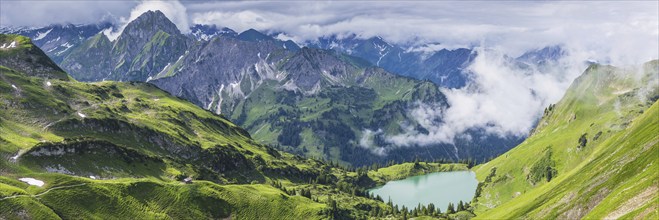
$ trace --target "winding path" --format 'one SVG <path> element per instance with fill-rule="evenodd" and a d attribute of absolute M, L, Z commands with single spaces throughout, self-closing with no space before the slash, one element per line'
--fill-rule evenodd
<path fill-rule="evenodd" d="M 53 190 L 60 189 L 76 187 L 85 185 L 88 183 L 83 183 L 81 184 L 72 185 L 64 186 L 60 186 L 51 188 L 41 193 L 34 195 L 27 195 L 21 194 L 23 195 L 17 195 L 0 198 L 0 201 L 8 199 L 16 198 L 21 197 L 38 197 L 43 195 Z"/>

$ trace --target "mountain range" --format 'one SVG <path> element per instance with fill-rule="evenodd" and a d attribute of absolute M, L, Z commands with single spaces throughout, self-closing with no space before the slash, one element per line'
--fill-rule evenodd
<path fill-rule="evenodd" d="M 475 55 L 470 49 L 463 49 L 452 51 L 442 50 L 421 62 L 418 53 L 408 53 L 377 38 L 362 40 L 355 38 L 348 40 L 323 39 L 317 44 L 301 48 L 291 40 L 283 41 L 252 29 L 239 33 L 226 28 L 197 25 L 185 36 L 161 11 L 148 11 L 129 23 L 113 42 L 101 31 L 69 50 L 58 64 L 76 79 L 83 81 L 137 81 L 148 82 L 204 108 L 223 115 L 248 130 L 256 140 L 299 155 L 324 159 L 359 166 L 390 161 L 434 160 L 438 159 L 456 161 L 469 158 L 480 162 L 504 152 L 521 141 L 524 137 L 502 137 L 469 131 L 478 138 L 473 141 L 458 141 L 454 144 L 437 144 L 427 147 L 400 148 L 384 141 L 384 137 L 404 132 L 401 123 L 416 126 L 420 133 L 425 130 L 408 112 L 416 106 L 426 104 L 449 108 L 439 86 L 463 87 L 467 76 L 461 70 Z M 393 54 L 390 50 L 414 60 L 416 67 L 396 75 L 388 70 L 398 65 L 401 71 L 406 60 L 395 60 L 390 56 L 382 57 L 384 53 Z M 436 77 L 450 79 L 444 83 L 433 83 L 404 76 L 421 68 L 428 69 L 425 76 L 417 75 L 413 77 L 425 79 Z M 375 139 L 375 144 L 364 144 L 368 138 L 365 132 L 383 130 Z M 431 68 L 448 72 L 438 74 L 430 73 Z M 356 45 L 350 48 L 330 45 Z M 375 62 L 376 53 L 383 53 Z"/>
<path fill-rule="evenodd" d="M 401 121 L 422 134 L 425 128 L 408 114 L 415 105 L 426 104 L 442 110 L 452 108 L 441 89 L 462 87 L 454 81 L 421 80 L 387 69 L 397 67 L 389 52 L 414 60 L 415 52 L 391 45 L 376 37 L 369 39 L 328 37 L 303 47 L 251 29 L 242 33 L 212 26 L 194 26 L 191 34 L 184 35 L 160 11 L 150 11 L 131 22 L 117 39 L 110 40 L 99 25 L 68 25 L 59 32 L 48 29 L 1 29 L 34 34 L 43 45 L 64 39 L 53 33 L 71 36 L 75 45 L 43 49 L 27 37 L 0 33 L 0 209 L 0 218 L 15 219 L 128 218 L 133 219 L 180 218 L 207 219 L 384 219 L 429 218 L 452 219 L 659 219 L 657 202 L 659 195 L 657 153 L 659 149 L 659 60 L 653 60 L 637 66 L 615 66 L 593 63 L 574 81 L 559 102 L 549 105 L 528 138 L 487 136 L 476 129 L 468 132 L 477 139 L 449 145 L 403 148 L 390 146 L 383 135 L 402 133 Z M 435 206 L 399 207 L 365 190 L 398 179 L 430 172 L 474 170 L 479 183 L 473 199 L 456 213 Z M 549 68 L 567 52 L 559 45 L 526 52 L 517 58 L 507 57 L 515 66 Z M 469 85 L 469 72 L 461 69 L 478 54 L 466 49 L 446 50 L 440 61 L 457 69 L 449 74 Z M 445 160 L 469 162 L 452 165 Z M 422 162 L 442 158 L 442 163 Z"/>
<path fill-rule="evenodd" d="M 13 46 L 0 48 L 0 184 L 0 218 L 17 219 L 124 218 L 144 219 L 165 218 L 220 218 L 253 219 L 257 218 L 292 219 L 309 218 L 362 219 L 368 216 L 401 216 L 400 210 L 366 193 L 365 189 L 389 180 L 431 172 L 466 169 L 465 164 L 410 163 L 374 170 L 351 170 L 321 161 L 299 157 L 256 142 L 249 133 L 222 117 L 168 93 L 148 83 L 136 82 L 108 82 L 86 83 L 76 81 L 64 72 L 25 36 L 0 34 L 0 44 Z"/>

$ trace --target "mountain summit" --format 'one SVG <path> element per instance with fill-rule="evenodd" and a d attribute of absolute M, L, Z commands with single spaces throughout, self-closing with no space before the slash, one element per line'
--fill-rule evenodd
<path fill-rule="evenodd" d="M 180 30 L 176 26 L 173 22 L 164 15 L 161 11 L 157 10 L 153 11 L 149 10 L 136 18 L 127 25 L 118 39 L 122 37 L 131 39 L 135 40 L 146 39 L 156 34 L 157 32 L 162 31 L 168 34 L 173 35 L 181 34 Z"/>
<path fill-rule="evenodd" d="M 69 79 L 68 75 L 47 56 L 41 49 L 34 45 L 30 39 L 26 37 L 18 35 L 0 35 L 0 66 L 2 66 L 19 71 L 29 76 L 33 76 L 45 78 L 51 78 L 65 80 Z"/>
<path fill-rule="evenodd" d="M 148 11 L 129 23 L 116 40 L 111 42 L 103 33 L 99 33 L 76 48 L 61 62 L 61 66 L 68 71 L 74 78 L 84 81 L 113 80 L 122 81 L 145 81 L 150 77 L 154 76 L 183 56 L 190 40 L 178 30 L 176 26 L 160 11 Z"/>

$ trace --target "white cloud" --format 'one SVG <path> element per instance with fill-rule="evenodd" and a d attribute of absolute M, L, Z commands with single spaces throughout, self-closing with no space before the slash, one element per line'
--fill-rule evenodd
<path fill-rule="evenodd" d="M 481 128 L 490 134 L 523 136 L 527 134 L 546 106 L 559 100 L 569 85 L 585 69 L 584 60 L 594 60 L 615 65 L 632 65 L 659 58 L 659 1 L 638 2 L 464 2 L 340 2 L 292 2 L 224 2 L 192 4 L 188 5 L 193 21 L 229 27 L 241 31 L 250 28 L 288 33 L 286 37 L 299 43 L 312 40 L 320 36 L 354 33 L 363 38 L 379 36 L 390 42 L 412 46 L 411 50 L 427 52 L 457 45 L 479 46 L 479 55 L 468 70 L 472 72 L 473 81 L 464 89 L 444 90 L 451 108 L 442 111 L 433 105 L 421 104 L 409 112 L 430 134 L 416 133 L 413 128 L 403 125 L 404 134 L 385 137 L 388 142 L 401 146 L 452 143 L 456 137 L 461 138 L 464 132 L 473 128 Z M 540 72 L 536 69 L 521 69 L 510 63 L 504 54 L 516 57 L 527 51 L 549 45 L 561 45 L 570 55 L 560 60 L 554 68 Z M 372 145 L 373 131 L 365 131 L 360 144 L 371 149 L 382 150 Z"/>
<path fill-rule="evenodd" d="M 445 45 L 477 45 L 481 43 L 492 46 L 512 56 L 516 56 L 530 49 L 556 44 L 577 45 L 591 52 L 595 59 L 622 63 L 643 62 L 659 56 L 657 51 L 659 34 L 659 2 L 654 1 L 638 2 L 434 2 L 355 2 L 349 1 L 327 2 L 258 2 L 194 2 L 187 4 L 192 20 L 196 23 L 213 24 L 232 28 L 239 32 L 251 28 L 284 32 L 298 43 L 314 39 L 323 35 L 354 33 L 362 37 L 382 36 L 387 41 L 401 44 L 420 45 L 420 42 L 429 43 L 439 42 Z"/>
<path fill-rule="evenodd" d="M 580 47 L 581 53 L 590 53 L 593 59 L 620 63 L 635 64 L 659 57 L 659 27 L 659 1 L 559 2 L 550 1 L 530 2 L 502 2 L 486 1 L 482 2 L 422 1 L 418 2 L 400 1 L 365 2 L 353 1 L 315 1 L 311 2 L 289 1 L 278 2 L 264 1 L 143 1 L 0 1 L 0 26 L 33 25 L 68 22 L 81 23 L 92 23 L 109 14 L 119 17 L 125 23 L 133 19 L 146 10 L 162 10 L 185 34 L 190 23 L 214 24 L 242 31 L 252 28 L 265 31 L 284 32 L 291 39 L 299 43 L 325 35 L 354 33 L 362 37 L 380 36 L 390 42 L 418 47 L 426 43 L 440 43 L 450 48 L 456 45 L 478 45 L 482 43 L 516 57 L 529 49 L 558 44 Z M 442 47 L 427 47 L 423 49 L 437 49 Z"/>
<path fill-rule="evenodd" d="M 130 13 L 129 17 L 121 17 L 120 20 L 121 24 L 117 30 L 111 29 L 105 30 L 104 33 L 111 41 L 117 38 L 128 24 L 129 23 L 137 18 L 144 13 L 150 10 L 152 11 L 159 10 L 170 20 L 173 22 L 182 33 L 189 33 L 190 31 L 189 18 L 187 14 L 187 8 L 178 1 L 165 1 L 155 0 L 149 1 L 145 0 L 133 8 Z"/>
<path fill-rule="evenodd" d="M 385 140 L 397 146 L 427 145 L 441 143 L 453 143 L 456 138 L 461 138 L 464 133 L 470 129 L 479 128 L 490 134 L 503 137 L 510 136 L 515 136 L 519 137 L 527 135 L 545 107 L 560 100 L 570 84 L 585 68 L 584 57 L 580 54 L 571 54 L 561 59 L 547 69 L 540 71 L 536 67 L 524 68 L 515 65 L 514 61 L 499 51 L 477 48 L 478 55 L 467 70 L 472 73 L 471 80 L 466 87 L 458 89 L 442 89 L 451 108 L 442 109 L 434 105 L 419 103 L 408 114 L 427 130 L 428 134 L 420 133 L 413 129 L 404 127 L 406 131 L 401 134 L 388 136 Z"/>
<path fill-rule="evenodd" d="M 378 155 L 385 155 L 386 153 L 386 149 L 380 146 L 378 146 L 374 143 L 374 139 L 379 135 L 383 134 L 383 130 L 379 129 L 377 131 L 373 131 L 368 129 L 366 129 L 362 132 L 362 136 L 360 139 L 358 143 L 360 147 L 371 150 L 371 152 L 372 152 Z"/>
<path fill-rule="evenodd" d="M 56 1 L 48 0 L 12 1 L 3 1 L 0 1 L 0 26 L 43 26 L 55 23 L 71 23 L 76 24 L 91 23 L 95 23 L 111 14 L 117 16 L 124 16 L 138 3 L 135 1 L 123 1 L 119 3 L 116 1 L 89 1 L 67 0 L 60 0 Z"/>

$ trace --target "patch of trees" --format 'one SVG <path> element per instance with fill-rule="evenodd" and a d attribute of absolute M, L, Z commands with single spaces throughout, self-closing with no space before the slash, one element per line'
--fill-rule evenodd
<path fill-rule="evenodd" d="M 600 131 L 597 133 L 596 134 L 593 138 L 593 142 L 594 141 L 598 140 L 601 135 L 602 135 L 602 131 Z"/>
<path fill-rule="evenodd" d="M 446 213 L 442 213 L 441 209 L 437 207 L 432 203 L 425 205 L 419 204 L 413 208 L 404 206 L 400 207 L 398 205 L 394 205 L 390 198 L 386 205 L 386 209 L 379 209 L 379 207 L 372 209 L 369 215 L 373 217 L 384 217 L 388 215 L 392 215 L 399 218 L 406 219 L 413 218 L 421 216 L 428 216 L 438 218 L 449 218 L 449 215 L 452 214 L 463 211 L 467 211 L 473 213 L 473 209 L 468 203 L 461 201 L 457 204 L 457 208 L 453 203 L 449 203 Z"/>
<path fill-rule="evenodd" d="M 587 144 L 587 133 L 585 133 L 581 135 L 578 141 L 578 148 L 584 148 Z"/>
<path fill-rule="evenodd" d="M 546 108 L 544 110 L 544 114 L 545 116 L 550 114 L 553 110 L 555 108 L 555 104 L 551 104 Z"/>
<path fill-rule="evenodd" d="M 533 185 L 540 181 L 544 179 L 548 182 L 552 179 L 557 175 L 557 171 L 555 167 L 555 161 L 552 160 L 552 150 L 549 146 L 544 152 L 543 156 L 539 160 L 533 164 L 527 177 L 527 178 Z"/>
<path fill-rule="evenodd" d="M 297 195 L 302 196 L 307 198 L 312 199 L 312 194 L 310 189 L 302 188 L 298 190 L 293 189 L 289 189 L 284 186 L 283 186 L 281 182 L 277 180 L 274 180 L 271 184 L 272 186 L 281 190 L 287 194 L 288 195 L 292 196 Z"/>
<path fill-rule="evenodd" d="M 350 126 L 347 125 L 341 121 L 337 120 L 315 120 L 310 123 L 312 130 L 317 134 L 321 134 L 325 136 L 324 140 L 326 140 L 326 145 L 333 146 L 350 146 L 348 145 L 344 144 L 356 139 L 355 133 L 353 131 Z M 326 146 L 325 149 L 329 149 Z"/>
<path fill-rule="evenodd" d="M 223 173 L 227 171 L 235 171 L 243 169 L 250 169 L 254 167 L 254 164 L 241 153 L 237 148 L 230 144 L 226 146 L 216 146 L 208 149 L 204 149 L 199 159 L 200 164 L 204 164 L 209 168 L 217 172 Z"/>
<path fill-rule="evenodd" d="M 302 129 L 300 125 L 296 123 L 288 123 L 287 125 L 283 125 L 282 127 L 282 131 L 278 137 L 277 140 L 280 144 L 296 147 L 300 145 L 302 141 L 300 134 L 302 131 Z"/>

